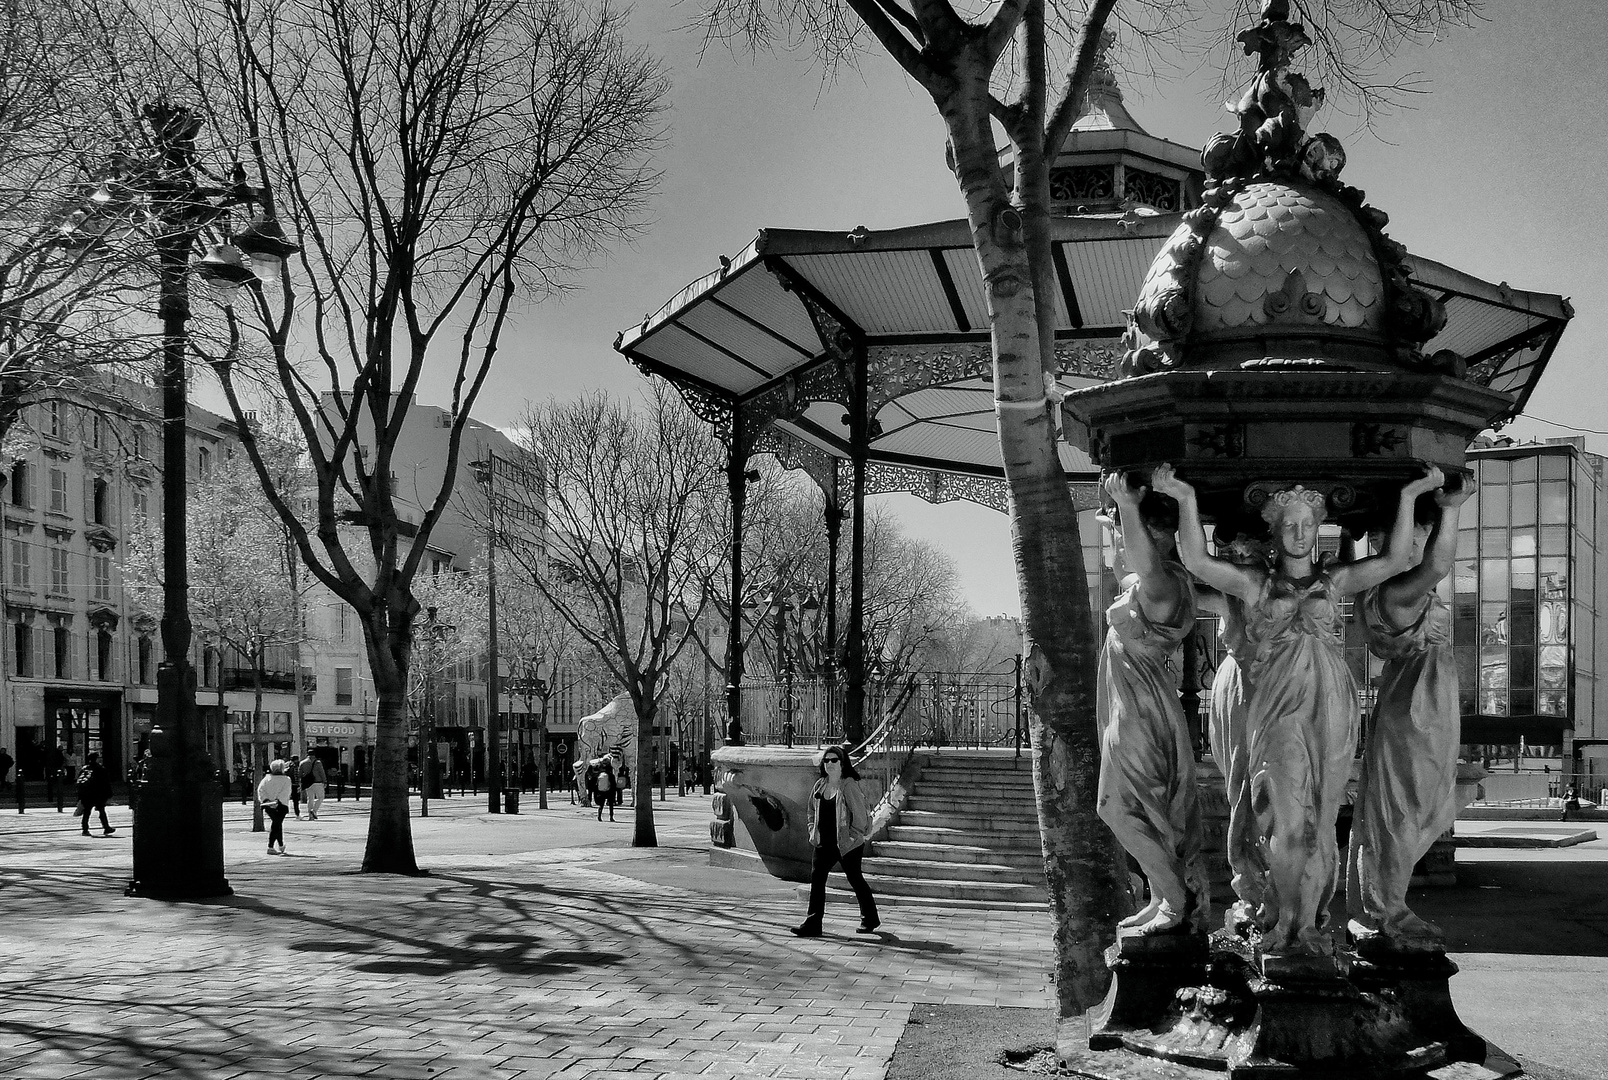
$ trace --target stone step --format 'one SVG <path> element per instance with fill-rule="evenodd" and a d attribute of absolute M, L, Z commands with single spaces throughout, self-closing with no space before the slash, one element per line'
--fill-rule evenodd
<path fill-rule="evenodd" d="M 896 824 L 915 827 L 934 827 L 1014 834 L 1031 833 L 1038 836 L 1038 824 L 1036 816 L 1019 815 L 1010 813 L 964 813 L 939 808 L 935 809 L 908 809 L 902 812 Z"/>
<path fill-rule="evenodd" d="M 963 864 L 968 863 L 1002 865 L 1020 869 L 1037 867 L 1042 873 L 1043 859 L 1041 850 L 1002 850 L 986 846 L 916 843 L 902 841 L 884 840 L 874 842 L 873 849 L 878 857 Z"/>
<path fill-rule="evenodd" d="M 863 870 L 869 877 L 873 875 L 891 877 L 974 882 L 997 884 L 1011 883 L 1043 886 L 1046 880 L 1041 860 L 1035 867 L 1021 867 L 992 863 L 958 863 L 947 861 L 931 861 L 897 857 L 874 856 L 863 861 Z"/>
<path fill-rule="evenodd" d="M 1013 903 L 1047 903 L 1047 890 L 1044 884 L 992 883 L 946 879 L 909 878 L 867 873 L 864 878 L 879 901 L 885 896 L 915 897 Z M 853 899 L 845 878 L 835 872 L 828 880 L 829 887 L 841 890 Z M 807 896 L 807 886 L 801 886 L 801 891 Z"/>
<path fill-rule="evenodd" d="M 1002 851 L 1043 851 L 1038 834 L 994 832 L 979 830 L 894 825 L 889 830 L 889 839 L 898 842 L 970 846 Z"/>
<path fill-rule="evenodd" d="M 981 782 L 944 780 L 933 781 L 922 775 L 915 783 L 914 792 L 952 798 L 998 798 L 1004 800 L 1034 802 L 1034 790 L 1031 784 L 1012 782 L 1000 783 L 988 781 Z"/>
<path fill-rule="evenodd" d="M 1048 905 L 1047 896 L 1037 901 L 981 900 L 952 896 L 930 897 L 882 893 L 877 895 L 877 904 L 883 920 L 883 932 L 898 934 L 897 924 L 885 913 L 888 908 L 906 909 L 1016 911 L 1044 911 Z M 827 893 L 827 933 L 836 933 L 834 917 L 849 920 L 857 919 L 856 899 L 840 878 L 835 888 L 830 881 Z M 806 885 L 798 888 L 801 901 L 807 901 L 808 889 Z"/>
<path fill-rule="evenodd" d="M 1037 806 L 1030 800 L 1025 801 L 978 798 L 948 798 L 930 795 L 918 785 L 907 802 L 907 809 L 914 811 L 942 812 L 974 814 L 1005 819 L 1017 819 L 1037 821 Z"/>
<path fill-rule="evenodd" d="M 1031 782 L 1032 774 L 1031 765 L 1024 759 L 1020 765 L 1013 765 L 1007 761 L 996 765 L 986 764 L 976 766 L 933 763 L 923 765 L 920 774 L 924 778 L 929 777 L 943 780 L 1007 782 Z"/>

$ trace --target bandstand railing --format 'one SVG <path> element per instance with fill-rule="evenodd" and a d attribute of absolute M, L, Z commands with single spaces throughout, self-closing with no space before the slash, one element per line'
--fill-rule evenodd
<path fill-rule="evenodd" d="M 987 672 L 921 672 L 865 681 L 866 715 L 872 727 L 883 725 L 896 701 L 905 696 L 900 713 L 900 729 L 917 745 L 971 749 L 1027 748 L 1028 705 L 1015 673 L 1008 670 Z M 745 741 L 751 745 L 783 746 L 789 743 L 796 747 L 818 747 L 843 739 L 844 689 L 842 679 L 803 678 L 744 681 L 741 702 Z M 866 746 L 877 742 L 874 732 Z"/>

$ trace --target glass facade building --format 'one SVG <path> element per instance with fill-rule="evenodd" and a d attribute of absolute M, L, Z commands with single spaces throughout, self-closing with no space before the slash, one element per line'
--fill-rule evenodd
<path fill-rule="evenodd" d="M 1447 585 L 1454 616 L 1454 644 L 1459 676 L 1463 740 L 1470 746 L 1548 748 L 1544 755 L 1561 757 L 1564 771 L 1608 775 L 1608 705 L 1603 682 L 1608 667 L 1597 619 L 1602 607 L 1598 591 L 1606 557 L 1604 458 L 1586 452 L 1581 438 L 1522 444 L 1481 439 L 1468 455 L 1479 491 L 1461 513 L 1458 557 Z"/>

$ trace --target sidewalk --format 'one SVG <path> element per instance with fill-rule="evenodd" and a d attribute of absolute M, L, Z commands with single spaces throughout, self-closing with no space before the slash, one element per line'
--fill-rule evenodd
<path fill-rule="evenodd" d="M 176 905 L 121 896 L 129 869 L 128 808 L 112 808 L 115 836 L 83 838 L 70 814 L 0 811 L 0 918 L 7 959 L 0 975 L 0 1078 L 141 1078 L 370 1077 L 403 1080 L 523 1080 L 545 1077 L 880 1079 L 916 1005 L 1052 1006 L 1048 916 L 887 908 L 880 936 L 856 936 L 853 908 L 829 907 L 826 938 L 799 940 L 786 932 L 802 915 L 794 885 L 754 873 L 707 866 L 709 800 L 703 795 L 654 802 L 660 848 L 631 849 L 631 808 L 613 825 L 555 795 L 548 810 L 488 816 L 482 795 L 432 802 L 430 819 L 412 819 L 422 878 L 359 875 L 368 802 L 326 802 L 320 821 L 286 821 L 288 856 L 269 856 L 239 803 L 226 807 L 226 857 L 233 898 Z M 1608 992 L 1608 840 L 1562 851 L 1477 851 L 1465 884 L 1427 899 L 1424 914 L 1445 920 L 1464 973 L 1453 984 L 1465 1020 L 1508 1051 L 1559 1068 L 1536 1076 L 1608 1076 L 1598 1028 Z"/>

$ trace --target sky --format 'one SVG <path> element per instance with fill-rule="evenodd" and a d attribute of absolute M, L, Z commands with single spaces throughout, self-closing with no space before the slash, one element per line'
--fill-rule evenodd
<path fill-rule="evenodd" d="M 673 83 L 667 144 L 657 158 L 663 184 L 643 234 L 580 278 L 576 291 L 521 309 L 475 410 L 477 418 L 499 426 L 513 424 L 526 402 L 602 388 L 625 395 L 639 391 L 645 378 L 612 348 L 615 335 L 746 245 L 761 228 L 880 229 L 961 217 L 965 207 L 944 161 L 944 129 L 928 97 L 881 54 L 872 52 L 828 86 L 806 52 L 736 56 L 719 45 L 701 54 L 699 37 L 682 29 L 693 6 L 652 0 L 632 13 L 631 36 L 663 57 Z M 1526 412 L 1507 432 L 1522 439 L 1587 434 L 1588 449 L 1608 455 L 1608 398 L 1600 359 L 1608 348 L 1608 231 L 1600 198 L 1608 171 L 1608 126 L 1594 88 L 1608 44 L 1608 4 L 1602 0 L 1488 1 L 1483 20 L 1401 54 L 1392 72 L 1422 71 L 1430 91 L 1368 132 L 1357 132 L 1355 119 L 1328 108 L 1311 126 L 1340 136 L 1350 160 L 1344 178 L 1392 217 L 1388 232 L 1412 251 L 1489 280 L 1571 297 L 1576 314 Z M 932 506 L 910 496 L 880 496 L 912 532 L 954 558 L 965 596 L 979 615 L 1020 613 L 1006 516 L 962 501 Z M 1195 147 L 1230 126 L 1216 70 L 1176 71 L 1124 88 L 1129 109 L 1149 133 Z M 445 402 L 450 388 L 426 379 L 420 400 Z"/>

